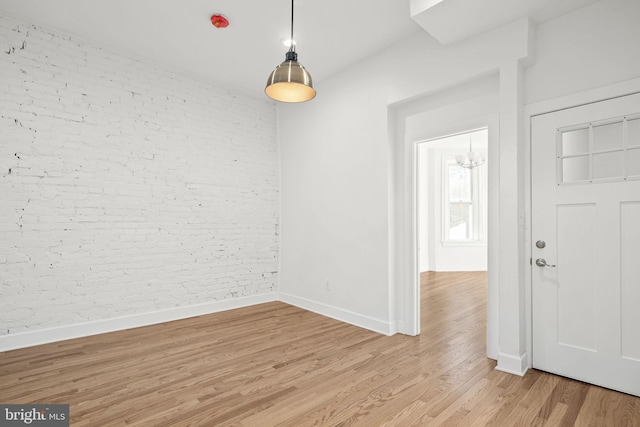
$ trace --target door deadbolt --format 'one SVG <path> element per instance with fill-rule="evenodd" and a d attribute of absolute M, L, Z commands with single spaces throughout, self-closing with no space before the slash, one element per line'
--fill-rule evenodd
<path fill-rule="evenodd" d="M 536 243 L 536 247 L 540 249 L 542 249 L 546 247 L 546 242 L 541 240 L 538 240 Z"/>

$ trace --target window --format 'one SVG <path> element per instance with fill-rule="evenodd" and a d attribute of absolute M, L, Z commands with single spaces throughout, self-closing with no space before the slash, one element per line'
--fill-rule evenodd
<path fill-rule="evenodd" d="M 443 156 L 443 204 L 444 208 L 443 217 L 443 238 L 444 242 L 471 243 L 482 241 L 484 237 L 484 231 L 482 226 L 480 188 L 482 183 L 479 170 L 485 166 L 476 167 L 471 169 L 461 167 L 456 162 L 454 156 Z"/>
<path fill-rule="evenodd" d="M 640 113 L 632 116 L 618 117 L 595 123 L 589 123 L 558 129 L 558 169 L 559 173 L 558 184 L 586 184 L 596 182 L 619 181 L 631 179 L 640 179 Z"/>

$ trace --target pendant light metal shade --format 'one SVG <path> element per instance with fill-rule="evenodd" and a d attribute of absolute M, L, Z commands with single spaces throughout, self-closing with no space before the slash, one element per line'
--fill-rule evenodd
<path fill-rule="evenodd" d="M 277 101 L 294 103 L 299 102 L 304 102 L 312 99 L 316 96 L 316 92 L 313 87 L 311 76 L 303 66 L 297 60 L 297 54 L 292 51 L 287 52 L 285 61 L 278 65 L 268 78 L 267 84 L 265 92 L 269 97 Z"/>
<path fill-rule="evenodd" d="M 285 57 L 285 61 L 278 65 L 268 78 L 265 93 L 271 98 L 277 101 L 291 103 L 304 102 L 312 99 L 316 96 L 316 92 L 313 87 L 312 78 L 305 68 L 297 61 L 297 54 L 295 51 L 295 42 L 293 42 L 294 1 L 292 0 L 291 5 L 291 46 Z"/>

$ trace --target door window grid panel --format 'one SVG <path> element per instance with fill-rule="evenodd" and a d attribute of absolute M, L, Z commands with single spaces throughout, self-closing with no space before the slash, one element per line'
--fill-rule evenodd
<path fill-rule="evenodd" d="M 460 243 L 469 242 L 476 242 L 481 240 L 482 233 L 480 229 L 479 208 L 479 201 L 478 168 L 470 169 L 463 168 L 457 165 L 453 156 L 444 156 L 443 161 L 443 204 L 444 210 L 442 218 L 443 241 Z"/>
<path fill-rule="evenodd" d="M 582 184 L 596 182 L 620 181 L 630 179 L 640 179 L 640 167 L 637 163 L 640 156 L 633 147 L 640 146 L 640 114 L 615 118 L 597 122 L 578 125 L 562 128 L 557 130 L 558 185 L 565 184 Z"/>
<path fill-rule="evenodd" d="M 631 118 L 627 120 L 627 147 L 631 148 L 632 147 L 640 147 L 640 117 L 633 119 Z"/>

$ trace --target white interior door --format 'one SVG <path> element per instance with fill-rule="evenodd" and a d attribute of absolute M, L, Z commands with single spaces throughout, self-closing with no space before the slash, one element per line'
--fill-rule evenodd
<path fill-rule="evenodd" d="M 533 364 L 535 368 L 640 396 L 640 94 L 636 94 L 532 117 L 532 262 Z"/>

